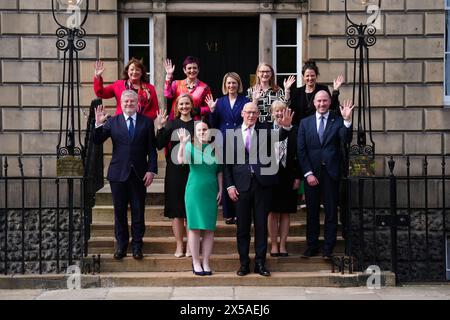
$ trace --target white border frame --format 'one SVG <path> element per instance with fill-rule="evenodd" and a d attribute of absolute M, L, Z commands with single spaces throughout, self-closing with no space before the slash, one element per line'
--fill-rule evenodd
<path fill-rule="evenodd" d="M 124 47 L 123 45 L 124 51 L 124 65 L 126 65 L 129 60 L 129 55 L 128 51 L 129 45 L 129 18 L 149 18 L 149 45 L 132 45 L 135 46 L 142 46 L 149 47 L 149 59 L 150 59 L 148 68 L 149 68 L 148 72 L 149 78 L 150 83 L 154 84 L 154 42 L 153 44 L 154 36 L 154 24 L 153 15 L 145 14 L 128 14 L 124 16 Z"/>
<path fill-rule="evenodd" d="M 446 272 L 449 273 L 450 271 L 450 256 L 447 254 L 449 254 L 450 238 L 450 233 L 447 233 L 445 239 L 445 249 L 446 254 L 445 258 L 446 262 Z M 449 278 L 448 280 L 450 280 Z"/>
<path fill-rule="evenodd" d="M 447 85 L 450 85 L 446 83 L 447 73 L 447 63 L 450 63 L 447 58 L 447 54 L 450 54 L 450 51 L 446 51 L 447 39 L 450 35 L 447 34 L 447 28 L 448 30 L 447 21 L 447 15 L 450 15 L 450 7 L 447 0 L 444 0 L 444 29 L 445 27 L 444 34 L 444 59 L 443 86 L 444 86 L 443 91 L 443 103 L 445 108 L 450 108 L 450 94 L 446 96 L 446 89 Z"/>
<path fill-rule="evenodd" d="M 302 45 L 303 32 L 302 17 L 297 14 L 273 14 L 272 25 L 272 66 L 276 75 L 278 76 L 277 69 L 277 50 L 276 37 L 276 19 L 296 19 L 297 24 L 296 28 L 297 36 L 297 41 L 296 48 L 297 46 L 296 63 L 296 74 L 295 74 L 297 81 L 297 85 L 299 88 L 302 84 L 303 79 L 301 74 L 303 50 Z M 277 84 L 282 87 L 282 84 Z M 290 47 L 287 44 L 286 47 Z"/>

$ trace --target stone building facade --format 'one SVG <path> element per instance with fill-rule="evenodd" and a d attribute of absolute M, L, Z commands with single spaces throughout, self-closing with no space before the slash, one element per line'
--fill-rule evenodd
<path fill-rule="evenodd" d="M 262 0 L 239 2 L 235 1 L 91 0 L 89 15 L 85 26 L 87 47 L 80 53 L 81 105 L 86 109 L 94 97 L 92 87 L 93 65 L 95 60 L 102 59 L 106 64 L 105 81 L 110 82 L 120 77 L 127 54 L 125 30 L 129 17 L 150 17 L 150 76 L 157 89 L 161 106 L 165 106 L 162 91 L 164 72 L 163 62 L 166 57 L 169 39 L 168 30 L 170 23 L 178 18 L 217 17 L 224 19 L 253 17 L 258 23 L 257 44 L 258 60 L 276 64 L 277 34 L 274 30 L 277 18 L 288 18 L 297 20 L 296 69 L 297 77 L 301 78 L 300 67 L 306 59 L 316 59 L 321 72 L 320 81 L 331 85 L 334 77 L 344 73 L 347 83 L 351 81 L 353 72 L 352 51 L 346 44 L 345 30 L 348 23 L 345 18 L 343 0 L 277 1 Z M 404 154 L 412 155 L 412 169 L 421 173 L 420 159 L 413 156 L 429 155 L 429 174 L 440 174 L 441 154 L 450 154 L 450 111 L 444 106 L 444 92 L 445 0 L 383 0 L 381 10 L 381 29 L 377 30 L 377 42 L 371 49 L 371 69 L 374 140 L 376 144 L 377 174 L 384 175 L 387 171 L 386 156 L 392 155 L 402 164 Z M 25 175 L 37 175 L 39 157 L 44 160 L 43 175 L 48 176 L 55 175 L 55 147 L 57 143 L 59 120 L 58 109 L 62 75 L 62 53 L 57 50 L 55 32 L 57 28 L 51 13 L 51 1 L 15 0 L 0 0 L 0 162 L 7 156 L 25 155 Z M 366 21 L 369 16 L 366 12 L 358 11 L 351 0 L 349 4 L 352 16 Z M 351 85 L 347 84 L 341 89 L 341 98 L 351 97 Z M 9 175 L 19 174 L 11 156 Z M 108 144 L 105 148 L 107 162 L 112 147 Z M 110 99 L 103 102 L 112 109 L 115 101 Z"/>

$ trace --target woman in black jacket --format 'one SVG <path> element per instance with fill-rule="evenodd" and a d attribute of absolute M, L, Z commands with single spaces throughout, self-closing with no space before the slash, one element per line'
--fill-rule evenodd
<path fill-rule="evenodd" d="M 302 73 L 304 85 L 299 88 L 295 88 L 291 89 L 291 99 L 290 108 L 295 112 L 293 121 L 293 125 L 299 126 L 301 120 L 315 113 L 316 110 L 313 103 L 315 94 L 320 91 L 324 90 L 330 93 L 328 86 L 317 83 L 317 79 L 319 75 L 319 70 L 315 62 L 309 59 L 302 68 Z M 340 75 L 334 80 L 333 87 L 333 91 L 330 95 L 332 96 L 332 101 L 330 109 L 333 112 L 339 112 L 339 88 L 344 82 L 344 77 Z"/>

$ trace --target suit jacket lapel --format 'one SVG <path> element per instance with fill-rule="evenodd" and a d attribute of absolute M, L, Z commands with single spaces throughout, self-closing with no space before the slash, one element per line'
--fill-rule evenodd
<path fill-rule="evenodd" d="M 126 136 L 128 141 L 129 141 L 128 127 L 127 126 L 126 120 L 124 115 L 122 114 L 119 118 L 119 130 L 121 134 L 121 135 Z"/>
<path fill-rule="evenodd" d="M 229 102 L 229 98 L 227 95 L 224 100 L 225 110 L 226 108 L 225 113 L 227 114 L 223 116 L 227 117 L 227 115 L 231 116 L 232 119 L 233 117 L 233 110 L 231 109 L 230 100 Z"/>
<path fill-rule="evenodd" d="M 325 145 L 327 142 L 329 135 L 330 137 L 330 132 L 331 132 L 336 121 L 336 117 L 331 113 L 329 113 L 329 115 L 324 133 L 323 141 L 323 145 Z"/>
<path fill-rule="evenodd" d="M 133 138 L 131 141 L 132 142 L 134 141 L 136 136 L 138 135 L 140 130 L 142 129 L 143 123 L 142 119 L 140 114 L 137 114 L 135 128 L 135 130 Z"/>
<path fill-rule="evenodd" d="M 314 115 L 310 117 L 310 126 L 313 130 L 312 137 L 313 135 L 313 139 L 315 139 L 317 144 L 321 146 L 320 141 L 318 133 L 317 120 L 316 115 L 315 117 L 315 113 Z"/>
<path fill-rule="evenodd" d="M 234 105 L 233 109 L 231 110 L 234 123 L 235 121 L 236 123 L 241 116 L 241 111 L 243 109 L 239 107 L 241 106 L 243 97 L 239 95 L 238 95 Z M 229 103 L 229 99 L 227 99 L 228 105 Z M 230 107 L 231 109 L 231 106 Z"/>

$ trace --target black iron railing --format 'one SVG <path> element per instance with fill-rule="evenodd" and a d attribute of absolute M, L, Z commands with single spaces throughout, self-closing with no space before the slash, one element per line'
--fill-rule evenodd
<path fill-rule="evenodd" d="M 450 183 L 450 177 L 446 172 L 447 155 L 442 157 L 440 175 L 429 175 L 428 171 L 429 159 L 425 156 L 422 160 L 422 175 L 411 175 L 411 163 L 409 155 L 405 159 L 405 176 L 395 176 L 395 162 L 392 157 L 388 160 L 389 173 L 388 177 L 355 177 L 346 179 L 345 183 L 348 203 L 343 206 L 345 214 L 345 221 L 344 230 L 346 245 L 346 255 L 356 257 L 356 270 L 363 271 L 370 265 L 378 265 L 381 270 L 391 270 L 397 275 L 397 281 L 446 281 L 446 249 L 445 242 L 449 229 L 450 213 L 448 187 Z"/>
<path fill-rule="evenodd" d="M 102 146 L 95 145 L 92 141 L 91 133 L 95 125 L 94 109 L 102 100 L 93 100 L 87 122 L 87 128 L 85 134 L 86 153 L 82 155 L 84 167 L 84 176 L 80 177 L 60 178 L 54 176 L 50 177 L 43 176 L 43 163 L 40 157 L 37 170 L 38 174 L 34 176 L 24 174 L 25 169 L 33 170 L 24 166 L 25 157 L 4 157 L 0 186 L 0 273 L 8 274 L 17 273 L 56 273 L 65 272 L 68 266 L 77 263 L 83 269 L 83 262 L 88 253 L 88 243 L 90 236 L 90 227 L 92 220 L 92 208 L 95 203 L 95 194 L 103 185 L 103 151 Z M 19 174 L 14 177 L 9 174 L 16 159 Z M 68 193 L 70 183 L 74 186 L 72 192 Z"/>

